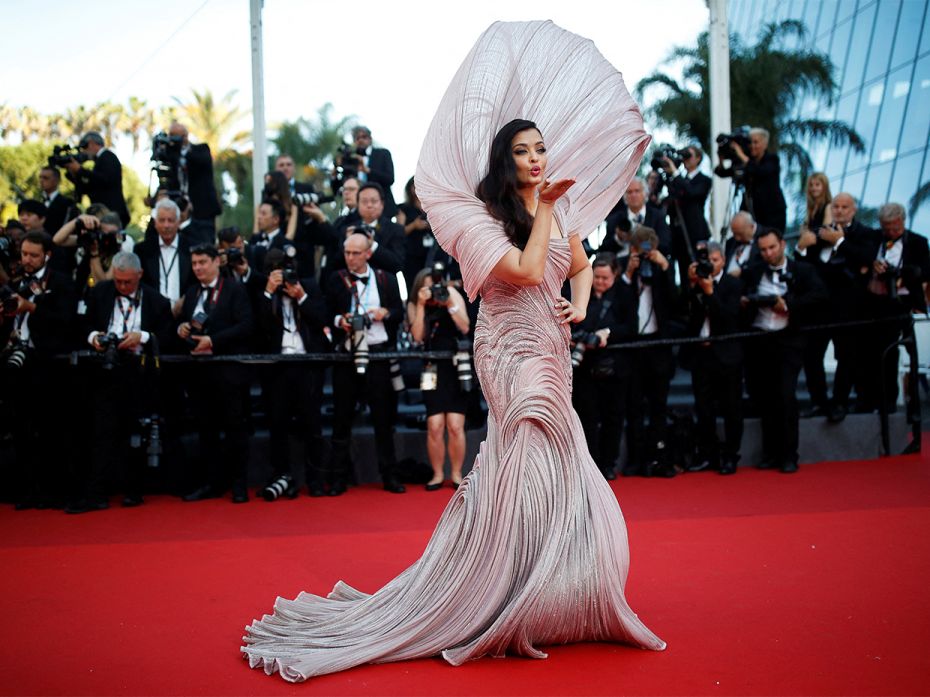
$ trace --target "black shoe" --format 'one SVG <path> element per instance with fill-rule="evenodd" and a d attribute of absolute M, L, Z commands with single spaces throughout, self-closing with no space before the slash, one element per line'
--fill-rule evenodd
<path fill-rule="evenodd" d="M 621 473 L 622 477 L 641 476 L 649 476 L 646 470 L 643 466 L 635 464 L 627 464 L 622 468 Z"/>
<path fill-rule="evenodd" d="M 223 494 L 210 486 L 206 485 L 198 488 L 182 497 L 182 500 L 186 502 L 191 502 L 214 498 L 219 498 Z"/>
<path fill-rule="evenodd" d="M 424 487 L 426 491 L 435 491 L 441 489 L 445 481 L 440 481 L 435 483 L 427 483 Z"/>
<path fill-rule="evenodd" d="M 127 495 L 123 498 L 121 503 L 123 507 L 138 507 L 144 503 L 143 497 L 139 495 Z"/>
<path fill-rule="evenodd" d="M 346 492 L 347 489 L 345 481 L 339 481 L 330 485 L 327 495 L 332 497 L 335 496 L 339 496 Z"/>
<path fill-rule="evenodd" d="M 322 485 L 318 483 L 312 483 L 308 485 L 308 492 L 309 496 L 314 497 L 322 497 L 326 495 L 326 493 Z"/>
<path fill-rule="evenodd" d="M 673 465 L 661 464 L 656 461 L 654 461 L 648 465 L 647 470 L 650 477 L 672 478 L 676 476 L 676 471 Z"/>
<path fill-rule="evenodd" d="M 712 460 L 708 458 L 699 458 L 694 461 L 688 466 L 686 467 L 686 471 L 691 472 L 697 472 L 712 469 L 716 469 Z"/>
<path fill-rule="evenodd" d="M 789 460 L 782 463 L 779 470 L 783 473 L 793 473 L 797 472 L 799 468 L 797 462 L 793 460 Z"/>
<path fill-rule="evenodd" d="M 29 500 L 25 501 L 21 501 L 14 504 L 14 510 L 19 511 L 28 510 L 36 507 L 35 502 Z"/>
<path fill-rule="evenodd" d="M 827 415 L 827 420 L 831 423 L 839 423 L 844 420 L 848 412 L 848 410 L 846 406 L 842 404 L 832 404 Z"/>
<path fill-rule="evenodd" d="M 69 503 L 65 506 L 64 511 L 69 514 L 79 514 L 99 510 L 104 510 L 109 508 L 109 503 L 105 500 L 97 500 L 81 499 L 81 500 Z"/>
<path fill-rule="evenodd" d="M 818 405 L 813 405 L 808 409 L 800 413 L 800 418 L 812 418 L 824 416 L 828 415 L 828 410 L 824 406 Z"/>
<path fill-rule="evenodd" d="M 398 481 L 395 477 L 391 476 L 384 479 L 383 489 L 391 493 L 400 494 L 406 492 L 405 486 Z"/>
<path fill-rule="evenodd" d="M 771 456 L 763 454 L 762 458 L 756 466 L 759 469 L 764 470 L 773 469 L 778 467 L 778 463 L 777 459 Z"/>
<path fill-rule="evenodd" d="M 232 502 L 236 504 L 245 503 L 249 501 L 249 494 L 246 486 L 243 485 L 233 486 L 232 498 Z"/>
<path fill-rule="evenodd" d="M 731 475 L 736 473 L 736 461 L 728 460 L 723 460 L 720 465 L 718 469 L 719 474 L 724 475 Z"/>

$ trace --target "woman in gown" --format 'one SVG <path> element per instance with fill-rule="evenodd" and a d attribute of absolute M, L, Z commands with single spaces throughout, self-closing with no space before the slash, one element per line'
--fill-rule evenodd
<path fill-rule="evenodd" d="M 538 646 L 583 641 L 616 641 L 659 651 L 666 646 L 629 608 L 624 596 L 629 560 L 626 528 L 617 500 L 589 455 L 580 422 L 572 407 L 568 323 L 583 318 L 592 274 L 581 250 L 581 237 L 594 228 L 626 188 L 648 144 L 639 112 L 617 73 L 590 42 L 546 22 L 495 23 L 483 34 L 450 85 L 424 142 L 416 175 L 418 191 L 440 245 L 460 262 L 466 292 L 483 296 L 475 334 L 475 367 L 489 407 L 487 437 L 471 471 L 448 504 L 421 558 L 370 596 L 339 581 L 327 598 L 303 593 L 293 600 L 277 598 L 273 613 L 247 626 L 242 653 L 251 665 L 296 681 L 362 664 L 440 655 L 453 665 L 484 656 L 518 655 L 545 658 Z M 559 295 L 564 279 L 571 278 L 574 305 Z"/>

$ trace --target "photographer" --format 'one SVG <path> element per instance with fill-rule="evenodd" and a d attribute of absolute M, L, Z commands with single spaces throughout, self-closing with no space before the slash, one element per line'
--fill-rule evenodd
<path fill-rule="evenodd" d="M 690 367 L 697 423 L 697 454 L 695 470 L 714 468 L 724 475 L 735 474 L 743 432 L 742 401 L 743 348 L 739 341 L 708 342 L 682 345 L 680 355 L 683 366 Z M 705 338 L 737 333 L 740 309 L 741 283 L 734 277 L 724 273 L 724 253 L 719 243 L 699 243 L 696 252 L 697 260 L 688 266 L 688 336 Z M 718 414 L 723 416 L 725 437 L 722 448 L 717 436 L 716 421 Z"/>
<path fill-rule="evenodd" d="M 763 263 L 745 269 L 742 276 L 744 294 L 740 301 L 749 325 L 763 335 L 759 338 L 750 339 L 746 345 L 747 367 L 747 386 L 750 396 L 761 416 L 763 457 L 756 467 L 763 469 L 779 468 L 784 474 L 798 471 L 798 425 L 797 382 L 803 359 L 806 335 L 798 330 L 807 322 L 817 304 L 826 300 L 826 290 L 810 265 L 787 259 L 786 244 L 780 229 L 762 231 L 756 240 Z"/>
<path fill-rule="evenodd" d="M 405 240 L 403 227 L 390 221 L 385 214 L 384 191 L 378 184 L 368 183 L 361 186 L 357 197 L 359 221 L 345 228 L 346 239 L 355 233 L 362 233 L 372 240 L 372 254 L 370 262 L 374 268 L 393 274 L 403 270 L 405 261 Z M 334 272 L 345 268 L 345 258 L 331 252 L 328 256 L 327 268 L 324 272 L 324 282 L 328 284 L 330 275 Z"/>
<path fill-rule="evenodd" d="M 85 326 L 87 343 L 100 354 L 102 361 L 94 366 L 91 381 L 93 400 L 93 453 L 91 468 L 82 487 L 83 497 L 66 505 L 65 512 L 75 514 L 108 508 L 107 496 L 111 478 L 115 477 L 124 491 L 123 506 L 132 507 L 142 504 L 145 468 L 141 452 L 132 452 L 129 446 L 132 434 L 139 434 L 143 418 L 162 410 L 150 400 L 156 392 L 144 372 L 140 360 L 141 354 L 151 347 L 153 339 L 161 346 L 170 338 L 172 327 L 170 304 L 153 288 L 142 285 L 142 265 L 134 253 L 120 252 L 114 256 L 111 268 L 114 280 L 98 283 L 89 295 Z"/>
<path fill-rule="evenodd" d="M 39 184 L 42 191 L 42 202 L 47 211 L 45 226 L 48 231 L 53 232 L 58 230 L 71 216 L 76 202 L 59 191 L 61 176 L 58 168 L 47 164 L 39 172 Z"/>
<path fill-rule="evenodd" d="M 665 448 L 667 399 L 671 380 L 676 370 L 671 346 L 658 346 L 628 351 L 631 365 L 631 380 L 628 409 L 628 463 L 623 472 L 624 476 L 634 475 L 672 477 L 676 473 L 671 463 L 667 462 Z M 628 306 L 622 321 L 634 323 L 636 340 L 667 339 L 671 326 L 674 290 L 667 258 L 658 250 L 659 240 L 655 230 L 641 226 L 634 229 L 631 244 L 631 252 L 622 268 L 621 282 L 634 299 Z M 650 419 L 648 433 L 645 427 L 645 415 Z"/>
<path fill-rule="evenodd" d="M 130 217 L 122 191 L 122 169 L 120 161 L 114 153 L 106 148 L 102 136 L 95 132 L 89 132 L 82 137 L 79 143 L 79 150 L 95 163 L 93 169 L 84 168 L 76 159 L 69 160 L 65 166 L 67 170 L 67 178 L 75 184 L 75 196 L 79 201 L 81 196 L 87 195 L 93 203 L 100 203 L 118 214 L 124 228 L 130 223 Z"/>
<path fill-rule="evenodd" d="M 125 245 L 125 237 L 122 232 L 121 221 L 115 213 L 108 212 L 99 216 L 82 214 L 67 223 L 54 234 L 53 241 L 57 246 L 65 249 L 77 247 L 75 278 L 80 300 L 86 303 L 88 291 L 98 282 L 113 279 L 113 273 L 111 267 L 112 259 Z"/>
<path fill-rule="evenodd" d="M 229 278 L 236 280 L 245 286 L 253 308 L 253 314 L 257 315 L 267 280 L 266 276 L 253 268 L 249 262 L 249 255 L 247 247 L 237 227 L 233 226 L 219 230 L 217 234 L 217 246 L 220 256 L 221 274 Z"/>
<path fill-rule="evenodd" d="M 3 402 L 15 403 L 10 430 L 12 434 L 16 465 L 12 468 L 13 494 L 17 509 L 61 505 L 65 498 L 67 462 L 62 426 L 70 409 L 66 364 L 53 361 L 55 355 L 70 350 L 69 340 L 75 315 L 76 299 L 72 282 L 64 275 L 47 267 L 53 245 L 48 233 L 34 231 L 25 234 L 20 245 L 21 277 L 15 287 L 1 289 L 3 321 L 13 326 L 5 347 L 0 353 L 0 381 L 4 394 Z"/>
<path fill-rule="evenodd" d="M 297 468 L 292 462 L 289 451 L 290 424 L 292 415 L 296 415 L 299 427 L 297 432 L 303 442 L 305 455 L 305 477 L 310 496 L 324 495 L 323 457 L 324 453 L 320 411 L 324 373 L 324 365 L 316 363 L 277 362 L 265 367 L 262 376 L 262 393 L 268 408 L 271 456 L 274 473 L 262 493 L 271 500 L 280 496 L 297 497 Z M 263 353 L 289 355 L 325 352 L 329 346 L 323 331 L 326 324 L 326 307 L 322 293 L 312 276 L 299 277 L 297 262 L 280 249 L 272 249 L 265 258 L 266 284 L 262 294 L 258 313 L 260 341 L 259 350 Z"/>
<path fill-rule="evenodd" d="M 393 423 L 396 409 L 396 398 L 391 382 L 389 363 L 385 361 L 368 362 L 369 354 L 388 351 L 396 345 L 397 329 L 403 318 L 403 307 L 395 274 L 372 268 L 370 264 L 374 244 L 369 236 L 362 233 L 349 234 L 344 244 L 344 259 L 347 268 L 332 274 L 327 281 L 326 296 L 329 316 L 334 317 L 332 325 L 333 342 L 337 349 L 352 352 L 353 362 L 337 362 L 333 368 L 333 387 L 334 409 L 329 495 L 339 495 L 346 490 L 350 464 L 349 445 L 357 402 L 363 399 L 369 403 L 374 427 L 378 462 L 385 490 L 394 493 L 405 493 L 405 488 L 397 478 Z"/>
<path fill-rule="evenodd" d="M 396 215 L 397 209 L 391 190 L 395 178 L 393 162 L 391 154 L 386 148 L 373 148 L 371 132 L 366 126 L 357 126 L 352 129 L 353 146 L 342 146 L 334 159 L 335 167 L 332 187 L 333 191 L 338 191 L 349 177 L 357 178 L 360 184 L 377 183 L 383 191 L 384 214 L 390 219 Z"/>
<path fill-rule="evenodd" d="M 427 491 L 439 490 L 444 481 L 444 464 L 447 452 L 443 434 L 448 433 L 448 453 L 451 470 L 451 481 L 455 488 L 461 483 L 466 446 L 465 431 L 465 417 L 468 405 L 468 394 L 457 370 L 466 370 L 465 383 L 470 391 L 472 385 L 471 364 L 462 365 L 452 360 L 431 360 L 426 363 L 421 379 L 421 391 L 427 415 L 427 449 L 433 476 L 425 486 Z M 425 351 L 456 351 L 470 344 L 468 337 L 470 325 L 466 304 L 458 290 L 449 282 L 444 265 L 440 263 L 433 267 L 423 269 L 415 276 L 408 305 L 408 317 L 413 340 L 422 344 Z"/>
<path fill-rule="evenodd" d="M 774 228 L 784 233 L 786 222 L 786 203 L 780 185 L 780 162 L 777 154 L 767 152 L 770 136 L 767 130 L 760 128 L 751 128 L 748 134 L 748 154 L 745 148 L 746 144 L 744 138 L 735 137 L 727 140 L 718 152 L 720 160 L 730 159 L 734 164 L 728 169 L 719 164 L 715 171 L 719 176 L 728 176 L 744 186 L 744 194 L 741 205 L 741 209 L 749 212 L 760 225 Z M 720 143 L 725 136 L 718 136 L 717 142 Z"/>
<path fill-rule="evenodd" d="M 245 386 L 250 378 L 247 367 L 239 364 L 207 363 L 190 372 L 188 392 L 198 424 L 200 444 L 200 457 L 196 462 L 191 483 L 196 487 L 184 497 L 185 502 L 221 497 L 232 483 L 233 503 L 247 503 L 248 425 L 245 416 Z M 203 356 L 237 354 L 248 350 L 253 324 L 252 312 L 245 288 L 241 284 L 221 277 L 219 255 L 214 246 L 204 245 L 191 249 L 191 267 L 198 284 L 190 286 L 184 295 L 177 335 L 189 345 L 191 356 Z M 220 444 L 220 432 L 225 433 L 222 450 Z"/>
<path fill-rule="evenodd" d="M 166 198 L 157 202 L 152 212 L 157 238 L 135 244 L 134 252 L 140 259 L 143 270 L 143 283 L 158 289 L 159 293 L 171 302 L 173 314 L 177 316 L 181 308 L 179 301 L 184 294 L 196 281 L 191 272 L 191 249 L 189 243 L 178 234 L 181 214 L 177 204 Z"/>
<path fill-rule="evenodd" d="M 883 358 L 882 353 L 900 338 L 903 331 L 912 331 L 907 315 L 927 312 L 926 290 L 930 275 L 930 254 L 927 237 L 905 228 L 906 213 L 902 204 L 886 203 L 879 210 L 880 229 L 868 236 L 868 249 L 872 260 L 868 278 L 866 310 L 869 317 L 885 320 L 892 317 L 903 317 L 900 322 L 886 321 L 877 323 L 867 332 L 861 352 L 862 403 L 856 405 L 860 410 L 883 408 L 890 413 L 894 411 L 898 394 L 897 373 L 899 362 L 899 347 L 892 348 Z M 885 401 L 882 405 L 883 382 Z"/>
<path fill-rule="evenodd" d="M 26 232 L 22 224 L 15 220 L 9 220 L 5 228 L 0 225 L 0 286 L 8 285 L 12 280 L 18 280 L 21 274 L 20 261 L 20 243 Z M 2 315 L 0 315 L 0 325 L 2 325 Z"/>
<path fill-rule="evenodd" d="M 191 232 L 198 240 L 212 241 L 215 233 L 215 219 L 222 212 L 215 185 L 212 155 L 208 144 L 190 144 L 188 128 L 175 120 L 170 125 L 168 133 L 169 143 L 170 161 L 176 168 L 176 175 L 180 185 L 180 191 L 193 206 Z"/>
<path fill-rule="evenodd" d="M 812 319 L 818 323 L 840 323 L 865 318 L 863 310 L 867 302 L 866 284 L 868 279 L 862 270 L 870 268 L 875 251 L 865 242 L 873 231 L 861 231 L 852 223 L 856 208 L 853 197 L 845 193 L 839 193 L 825 212 L 808 217 L 809 224 L 816 227 L 803 228 L 797 247 L 796 258 L 810 264 L 828 291 L 828 299 Z M 805 416 L 826 415 L 831 422 L 843 421 L 847 412 L 849 396 L 856 377 L 857 339 L 862 332 L 840 327 L 809 332 L 805 350 L 804 367 L 807 387 L 813 407 Z M 828 345 L 832 340 L 836 362 L 832 401 L 828 400 L 824 359 Z M 825 197 L 830 198 L 828 188 Z"/>
<path fill-rule="evenodd" d="M 667 177 L 668 198 L 667 205 L 672 234 L 672 255 L 679 267 L 679 278 L 683 287 L 688 276 L 688 269 L 693 259 L 692 255 L 698 244 L 710 239 L 710 231 L 705 216 L 705 206 L 712 184 L 711 178 L 703 174 L 698 169 L 703 159 L 703 151 L 696 146 L 690 146 L 678 152 L 684 169 L 684 174 L 679 174 L 677 164 L 665 154 L 662 158 L 663 171 Z"/>
<path fill-rule="evenodd" d="M 631 316 L 632 312 L 624 311 L 624 301 L 628 310 L 633 297 L 627 285 L 620 289 L 615 284 L 617 272 L 614 257 L 609 254 L 599 254 L 592 264 L 593 272 L 592 290 L 587 307 L 585 319 L 573 328 L 571 361 L 574 369 L 573 376 L 572 402 L 580 418 L 591 457 L 607 480 L 614 480 L 630 376 L 628 356 L 615 351 L 601 351 L 606 347 L 629 338 L 631 328 L 620 320 L 624 315 Z"/>
<path fill-rule="evenodd" d="M 422 269 L 431 267 L 440 249 L 416 193 L 414 180 L 412 176 L 405 186 L 405 201 L 399 207 L 396 220 L 399 225 L 403 226 L 405 238 L 405 256 L 403 273 L 409 284 Z M 446 259 L 442 258 L 441 262 L 445 263 Z M 412 288 L 409 294 L 413 295 Z"/>
<path fill-rule="evenodd" d="M 671 234 L 666 222 L 666 215 L 664 209 L 647 204 L 645 184 L 640 178 L 634 178 L 630 183 L 623 197 L 624 205 L 620 207 L 606 219 L 608 234 L 598 251 L 603 252 L 610 251 L 616 253 L 616 250 L 607 242 L 616 235 L 616 231 L 621 219 L 627 219 L 634 233 L 638 226 L 644 226 L 654 231 L 658 240 L 658 249 L 664 256 L 668 256 L 671 252 L 672 245 Z"/>
<path fill-rule="evenodd" d="M 747 267 L 762 263 L 755 240 L 763 231 L 756 223 L 748 212 L 740 211 L 733 216 L 730 223 L 731 236 L 727 238 L 724 248 L 725 256 L 725 268 L 727 274 L 739 278 Z"/>

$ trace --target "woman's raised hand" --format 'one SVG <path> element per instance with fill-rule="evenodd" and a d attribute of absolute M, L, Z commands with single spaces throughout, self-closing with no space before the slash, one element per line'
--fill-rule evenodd
<path fill-rule="evenodd" d="M 575 183 L 575 179 L 564 179 L 554 182 L 550 182 L 547 178 L 539 188 L 539 201 L 548 204 L 552 204 L 562 196 Z"/>

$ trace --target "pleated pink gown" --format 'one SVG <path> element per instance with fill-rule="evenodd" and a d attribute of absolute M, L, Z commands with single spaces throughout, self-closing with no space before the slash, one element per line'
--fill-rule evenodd
<path fill-rule="evenodd" d="M 473 58 L 499 46 L 530 48 L 516 53 L 537 69 L 531 50 L 536 42 L 549 51 L 570 41 L 585 41 L 549 23 L 493 24 L 470 55 L 443 101 L 421 154 L 416 186 L 440 243 L 461 262 L 466 291 L 483 296 L 475 334 L 475 366 L 489 409 L 487 435 L 471 472 L 449 502 L 421 558 L 372 595 L 339 582 L 327 598 L 305 593 L 292 600 L 277 598 L 273 612 L 248 626 L 241 651 L 251 665 L 294 682 L 364 664 L 442 655 L 453 666 L 484 656 L 516 655 L 545 658 L 539 646 L 584 641 L 613 641 L 659 651 L 666 646 L 629 608 L 623 594 L 630 562 L 626 528 L 617 500 L 588 453 L 581 424 L 572 407 L 568 325 L 559 325 L 553 307 L 571 264 L 568 239 L 551 240 L 543 284 L 522 288 L 496 279 L 489 271 L 510 246 L 500 227 L 470 193 L 487 161 L 458 159 L 455 170 L 443 154 L 447 137 L 435 131 L 457 121 L 452 112 L 476 114 L 462 102 L 459 82 L 488 84 L 487 74 L 475 75 Z M 635 108 L 620 80 L 621 93 L 609 89 L 597 99 L 613 100 L 620 139 L 613 139 L 609 163 L 584 161 L 598 176 L 585 177 L 582 169 L 574 200 L 564 200 L 555 213 L 560 229 L 577 234 L 605 212 L 626 185 L 649 140 L 628 118 Z M 579 102 L 574 102 L 567 123 L 575 138 L 584 138 L 584 128 L 578 128 Z M 567 161 L 584 156 L 584 148 L 567 147 Z M 601 123 L 606 117 L 588 102 L 581 103 Z M 604 76 L 586 71 L 586 79 L 604 87 Z M 496 112 L 497 128 L 510 118 Z M 559 152 L 544 129 L 550 152 Z M 585 90 L 575 78 L 570 88 Z"/>

